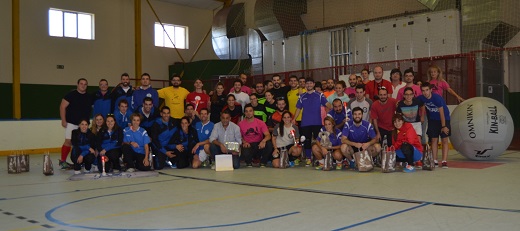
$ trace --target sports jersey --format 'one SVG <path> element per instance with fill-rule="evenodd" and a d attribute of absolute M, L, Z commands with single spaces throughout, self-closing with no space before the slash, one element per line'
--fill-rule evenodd
<path fill-rule="evenodd" d="M 190 104 L 195 108 L 198 113 L 200 113 L 200 110 L 204 108 L 208 108 L 208 105 L 210 101 L 210 97 L 206 94 L 202 92 L 201 93 L 197 92 L 192 92 L 187 95 L 186 102 Z M 198 107 L 197 104 L 197 100 L 198 102 Z"/>
<path fill-rule="evenodd" d="M 296 107 L 300 109 L 305 109 L 305 114 L 301 113 L 302 115 L 301 126 L 322 125 L 322 121 L 320 112 L 321 110 L 320 106 L 326 106 L 327 101 L 324 95 L 315 91 L 310 92 L 306 92 L 302 94 L 297 102 Z"/>
<path fill-rule="evenodd" d="M 355 125 L 353 120 L 347 122 L 344 127 L 342 131 L 342 135 L 346 137 L 349 141 L 360 143 L 364 143 L 368 142 L 376 137 L 376 133 L 373 126 L 368 121 L 362 120 L 360 125 Z"/>
<path fill-rule="evenodd" d="M 287 95 L 287 99 L 289 103 L 288 105 L 289 111 L 290 112 L 294 115 L 296 111 L 296 104 L 298 100 L 300 95 L 299 92 L 299 88 L 296 88 L 298 89 L 288 91 Z M 303 109 L 297 119 L 296 120 L 297 121 L 301 121 L 302 113 L 303 115 Z M 306 92 L 306 90 L 304 89 L 302 89 L 302 93 Z"/>
<path fill-rule="evenodd" d="M 352 120 L 352 113 L 350 109 L 348 107 L 346 113 L 344 107 L 343 110 L 339 113 L 337 113 L 334 109 L 330 110 L 328 114 L 326 115 L 334 119 L 336 125 L 341 124 L 347 117 L 348 115 L 349 121 Z"/>
<path fill-rule="evenodd" d="M 440 95 L 436 94 L 431 94 L 431 95 L 430 99 L 428 99 L 424 96 L 422 95 L 417 98 L 422 101 L 425 105 L 428 117 L 428 119 L 433 120 L 441 120 L 440 115 L 439 109 L 441 106 L 444 110 L 444 116 L 445 120 L 450 120 L 450 113 L 448 108 L 444 100 Z"/>
<path fill-rule="evenodd" d="M 135 152 L 141 154 L 145 155 L 145 153 L 144 146 L 149 143 L 150 143 L 150 139 L 145 129 L 140 127 L 135 131 L 132 130 L 131 127 L 128 127 L 124 129 L 124 135 L 123 142 L 127 143 L 130 142 L 135 142 L 139 145 L 138 146 L 137 148 L 132 145 L 130 145 Z"/>
<path fill-rule="evenodd" d="M 334 131 L 334 133 L 329 134 L 329 141 L 331 142 L 332 146 L 332 147 L 341 145 L 341 139 L 342 133 L 340 129 L 335 128 Z M 321 142 L 322 138 L 319 136 L 318 135 L 317 140 Z M 326 131 L 325 127 L 322 127 L 320 131 Z"/>
<path fill-rule="evenodd" d="M 158 89 L 158 94 L 161 99 L 162 97 L 165 101 L 165 106 L 167 106 L 170 108 L 171 116 L 176 119 L 181 119 L 184 115 L 184 105 L 186 98 L 189 93 L 189 91 L 182 87 L 175 88 L 172 86 L 170 87 L 166 87 L 159 90 Z"/>
<path fill-rule="evenodd" d="M 157 90 L 152 88 L 151 86 L 146 89 L 143 89 L 141 85 L 140 87 L 133 91 L 132 96 L 132 101 L 130 102 L 129 103 L 133 110 L 134 111 L 136 111 L 143 104 L 143 100 L 147 97 L 148 97 L 152 98 L 152 102 L 154 107 L 158 107 L 159 105 L 159 99 Z"/>

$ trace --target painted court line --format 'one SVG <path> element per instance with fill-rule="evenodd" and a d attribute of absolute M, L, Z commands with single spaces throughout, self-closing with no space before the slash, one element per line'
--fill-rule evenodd
<path fill-rule="evenodd" d="M 347 226 L 341 228 L 335 229 L 332 231 L 337 231 L 349 229 L 362 225 L 380 220 L 406 212 L 420 208 L 426 206 L 431 205 L 431 203 L 423 203 L 423 204 L 406 209 L 395 212 L 371 219 L 361 222 Z"/>
<path fill-rule="evenodd" d="M 189 179 L 223 183 L 239 185 L 268 188 L 284 190 L 296 191 L 313 193 L 322 194 L 343 196 L 377 200 L 397 202 L 417 204 L 430 204 L 440 206 L 462 208 L 473 209 L 488 210 L 505 212 L 509 212 L 520 213 L 520 209 L 505 209 L 484 207 L 463 205 L 443 203 L 425 201 L 415 200 L 411 200 L 399 198 L 395 198 L 376 196 L 349 193 L 319 190 L 298 188 L 280 186 L 257 184 L 253 183 L 239 182 L 220 180 L 203 178 L 177 175 L 160 172 L 158 174 L 164 175 L 182 178 Z"/>
<path fill-rule="evenodd" d="M 59 209 L 72 204 L 92 199 L 103 197 L 114 196 L 118 196 L 122 194 L 136 193 L 141 192 L 148 191 L 150 190 L 140 190 L 134 191 L 121 193 L 109 194 L 101 196 L 86 198 L 62 204 L 46 212 L 45 215 L 48 220 L 59 225 L 74 228 L 78 228 L 96 230 L 121 230 L 121 228 L 109 228 L 93 227 L 78 225 L 69 224 L 62 221 L 53 217 L 53 213 Z M 187 227 L 177 228 L 160 228 L 159 230 L 184 230 L 203 229 L 225 227 L 229 227 L 242 225 L 261 222 L 263 221 L 275 219 L 284 217 L 300 213 L 301 212 L 295 211 L 297 212 L 292 212 L 253 220 L 234 223 L 214 225 L 210 226 Z M 157 230 L 159 229 L 143 229 L 123 229 L 133 231 L 142 230 L 146 231 L 150 230 Z M 139 213 L 139 211 L 131 213 Z"/>

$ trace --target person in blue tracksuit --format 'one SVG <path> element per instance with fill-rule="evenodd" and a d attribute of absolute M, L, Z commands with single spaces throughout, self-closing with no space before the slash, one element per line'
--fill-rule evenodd
<path fill-rule="evenodd" d="M 96 143 L 98 152 L 98 169 L 102 172 L 101 156 L 105 156 L 108 157 L 108 161 L 105 164 L 105 171 L 109 173 L 111 169 L 115 173 L 119 173 L 121 170 L 121 166 L 118 159 L 122 156 L 121 147 L 123 139 L 123 130 L 119 127 L 115 121 L 114 115 L 107 115 L 106 121 L 104 125 L 101 129 L 97 134 L 97 139 Z"/>
<path fill-rule="evenodd" d="M 141 115 L 143 119 L 140 126 L 144 128 L 149 133 L 151 132 L 151 128 L 154 123 L 155 123 L 156 119 L 160 116 L 158 111 L 153 103 L 153 102 L 152 98 L 148 97 L 147 97 L 143 99 L 143 104 L 134 112 L 141 114 Z"/>
<path fill-rule="evenodd" d="M 108 90 L 108 81 L 105 79 L 101 79 L 99 82 L 99 90 L 94 93 L 93 115 L 101 114 L 105 119 L 107 117 L 106 116 L 112 112 L 112 99 Z"/>
<path fill-rule="evenodd" d="M 74 165 L 74 174 L 81 174 L 81 165 L 83 164 L 85 168 L 85 173 L 89 173 L 95 158 L 95 136 L 88 127 L 89 125 L 89 121 L 84 119 L 79 122 L 79 128 L 72 131 L 71 142 L 73 147 L 72 150 L 71 160 L 73 161 Z"/>
<path fill-rule="evenodd" d="M 142 106 L 144 101 L 143 101 L 146 97 L 150 97 L 153 101 L 153 105 L 158 107 L 159 103 L 159 99 L 157 90 L 153 88 L 152 87 L 150 83 L 151 78 L 149 74 L 144 72 L 141 76 L 141 80 L 140 81 L 141 85 L 134 90 L 132 94 L 132 98 L 131 105 L 132 111 L 136 111 L 138 108 Z"/>
<path fill-rule="evenodd" d="M 119 83 L 115 88 L 114 87 L 110 93 L 112 101 L 111 111 L 115 114 L 115 111 L 117 111 L 118 107 L 120 101 L 124 99 L 128 102 L 132 102 L 133 89 L 131 85 L 130 84 L 130 79 L 128 74 L 124 72 L 121 76 L 121 83 Z M 132 109 L 130 104 L 128 104 L 130 113 L 132 113 Z"/>
<path fill-rule="evenodd" d="M 152 126 L 151 130 L 150 135 L 152 139 L 152 151 L 155 156 L 154 163 L 154 168 L 157 170 L 164 169 L 167 157 L 166 153 L 170 152 L 174 149 L 174 145 L 169 145 L 170 140 L 177 129 L 177 125 L 175 124 L 175 120 L 171 117 L 170 113 L 170 109 L 167 105 L 161 108 L 160 117 L 156 119 L 155 123 Z"/>

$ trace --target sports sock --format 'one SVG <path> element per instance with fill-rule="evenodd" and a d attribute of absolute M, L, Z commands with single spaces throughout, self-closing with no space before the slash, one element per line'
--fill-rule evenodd
<path fill-rule="evenodd" d="M 71 146 L 68 146 L 62 145 L 61 152 L 61 160 L 65 162 L 66 162 L 66 160 L 71 149 Z"/>

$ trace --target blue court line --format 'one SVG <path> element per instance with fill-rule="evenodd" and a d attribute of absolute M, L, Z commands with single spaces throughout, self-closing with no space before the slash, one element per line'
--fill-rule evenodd
<path fill-rule="evenodd" d="M 111 186 L 99 188 L 86 189 L 82 190 L 76 190 L 72 191 L 55 193 L 43 194 L 27 196 L 8 198 L 0 198 L 0 202 L 3 201 L 10 200 L 23 199 L 36 197 L 47 196 L 59 195 L 64 194 L 80 192 L 91 191 L 104 189 L 117 188 L 131 186 L 149 184 L 156 183 L 171 182 L 169 181 L 182 180 L 180 179 L 173 179 L 171 180 L 165 180 L 149 182 L 138 183 L 121 185 Z"/>
<path fill-rule="evenodd" d="M 428 204 L 447 207 L 465 208 L 472 209 L 488 210 L 505 212 L 509 212 L 520 213 L 520 209 L 505 209 L 484 207 L 453 204 L 433 202 L 416 200 L 412 200 L 399 198 L 395 198 L 357 194 L 341 192 L 327 191 L 311 189 L 298 188 L 279 186 L 259 184 L 242 182 L 238 182 L 222 180 L 203 178 L 177 175 L 160 172 L 158 174 L 181 178 L 197 180 L 231 184 L 238 185 L 258 187 L 275 189 L 305 192 L 322 194 L 352 197 L 367 199 L 379 200 L 386 201 L 407 203 L 416 204 Z"/>
<path fill-rule="evenodd" d="M 280 218 L 300 213 L 298 211 L 259 219 L 241 222 L 236 223 L 224 224 L 208 226 L 190 227 L 176 228 L 152 229 L 138 229 L 116 228 L 107 228 L 93 227 L 77 225 L 69 224 L 62 221 L 53 217 L 53 213 L 59 209 L 69 205 L 92 199 L 99 199 L 100 197 L 119 196 L 123 194 L 135 193 L 147 191 L 151 190 L 137 190 L 139 191 L 134 191 L 112 194 L 107 194 L 107 195 L 91 197 L 65 203 L 49 210 L 45 213 L 45 217 L 50 221 L 59 225 L 74 228 L 78 228 L 96 230 L 126 230 L 135 231 L 142 230 L 146 231 L 159 230 L 182 230 L 205 229 L 212 228 L 227 227 L 236 226 L 254 223 Z"/>
<path fill-rule="evenodd" d="M 337 231 L 349 229 L 365 224 L 373 222 L 386 218 L 400 214 L 406 212 L 420 208 L 426 206 L 433 204 L 431 203 L 424 203 L 422 204 L 417 206 L 402 210 L 392 213 L 388 214 L 378 217 L 368 220 L 354 224 L 340 228 L 336 229 L 333 229 L 333 231 Z"/>

